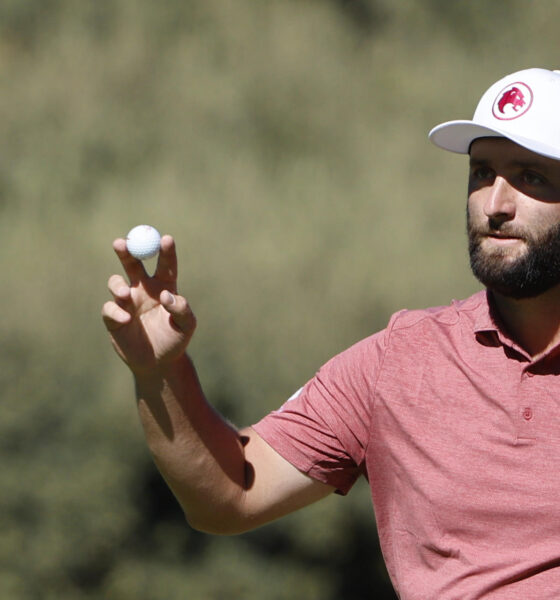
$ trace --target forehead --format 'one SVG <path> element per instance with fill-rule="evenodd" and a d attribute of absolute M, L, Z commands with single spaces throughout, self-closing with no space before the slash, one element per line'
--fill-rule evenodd
<path fill-rule="evenodd" d="M 506 138 L 489 137 L 475 139 L 472 143 L 469 152 L 472 161 L 489 161 L 507 164 L 533 165 L 558 174 L 560 177 L 560 161 L 535 153 L 521 146 Z"/>

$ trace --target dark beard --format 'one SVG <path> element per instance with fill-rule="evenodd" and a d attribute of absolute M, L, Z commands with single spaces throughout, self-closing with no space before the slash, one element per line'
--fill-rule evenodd
<path fill-rule="evenodd" d="M 490 255 L 481 250 L 481 241 L 488 231 L 480 231 L 474 228 L 467 213 L 467 228 L 471 269 L 475 277 L 488 288 L 502 295 L 516 299 L 529 298 L 540 295 L 560 283 L 560 223 L 550 228 L 536 238 L 523 233 L 523 238 L 527 245 L 525 254 L 516 260 L 508 263 L 504 260 L 505 254 L 497 250 Z M 502 226 L 507 236 L 507 225 Z M 493 232 L 500 231 L 500 227 L 496 227 Z"/>

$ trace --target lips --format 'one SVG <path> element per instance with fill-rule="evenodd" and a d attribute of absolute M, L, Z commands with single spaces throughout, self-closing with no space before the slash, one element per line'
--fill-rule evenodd
<path fill-rule="evenodd" d="M 488 234 L 481 237 L 485 238 L 498 245 L 504 245 L 513 244 L 524 239 L 517 236 L 498 234 Z"/>
<path fill-rule="evenodd" d="M 524 240 L 525 236 L 520 232 L 514 230 L 508 229 L 499 229 L 479 228 L 473 232 L 477 237 L 482 238 L 487 238 L 502 239 L 506 240 L 511 239 L 519 239 Z"/>
<path fill-rule="evenodd" d="M 519 242 L 524 242 L 525 238 L 517 234 L 512 233 L 485 231 L 479 231 L 471 237 L 471 242 L 476 245 L 484 244 L 488 244 L 488 247 L 502 248 L 517 246 Z"/>
<path fill-rule="evenodd" d="M 521 237 L 512 235 L 508 235 L 492 233 L 488 233 L 486 234 L 481 234 L 487 237 L 488 237 L 496 239 L 502 239 L 506 240 L 511 239 L 522 239 Z"/>

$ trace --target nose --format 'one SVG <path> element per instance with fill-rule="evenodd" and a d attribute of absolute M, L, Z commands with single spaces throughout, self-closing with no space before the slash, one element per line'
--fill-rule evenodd
<path fill-rule="evenodd" d="M 500 222 L 511 220 L 515 217 L 516 208 L 515 199 L 515 190 L 505 178 L 497 176 L 492 185 L 487 188 L 487 196 L 484 205 L 484 213 L 489 219 Z"/>

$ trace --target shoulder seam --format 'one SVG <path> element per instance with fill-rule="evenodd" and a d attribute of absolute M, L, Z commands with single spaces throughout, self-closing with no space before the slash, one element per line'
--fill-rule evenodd
<path fill-rule="evenodd" d="M 384 331 L 386 342 L 383 352 L 383 356 L 376 374 L 376 376 L 371 389 L 372 398 L 371 399 L 372 405 L 368 425 L 368 430 L 370 434 L 368 437 L 367 442 L 364 446 L 362 456 L 362 463 L 364 462 L 368 452 L 371 441 L 372 422 L 376 411 L 377 399 L 376 391 L 378 382 L 380 378 L 384 365 L 391 339 L 391 335 L 398 316 L 407 311 L 404 309 L 393 314 L 388 324 Z"/>

